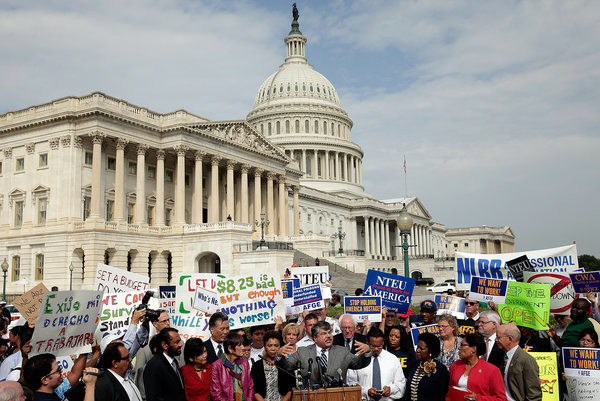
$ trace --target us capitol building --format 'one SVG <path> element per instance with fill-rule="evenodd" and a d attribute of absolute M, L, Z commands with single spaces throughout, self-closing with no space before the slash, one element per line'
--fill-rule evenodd
<path fill-rule="evenodd" d="M 79 97 L 68 97 L 0 115 L 0 262 L 6 260 L 8 293 L 22 293 L 24 279 L 67 288 L 72 276 L 73 288 L 91 288 L 98 262 L 150 276 L 152 286 L 167 284 L 182 272 L 219 272 L 230 274 L 275 270 L 282 272 L 293 264 L 314 265 L 314 258 L 361 274 L 370 268 L 403 271 L 402 250 L 396 221 L 404 204 L 414 220 L 409 256 L 412 276 L 453 278 L 454 250 L 485 253 L 512 252 L 515 237 L 509 227 L 481 227 L 450 229 L 435 221 L 418 197 L 378 200 L 363 191 L 362 148 L 351 140 L 352 121 L 342 107 L 335 87 L 306 61 L 306 40 L 295 17 L 290 34 L 285 39 L 286 61 L 261 85 L 246 121 L 212 121 L 181 109 L 164 115 L 99 92 Z M 265 244 L 259 243 L 264 230 Z"/>

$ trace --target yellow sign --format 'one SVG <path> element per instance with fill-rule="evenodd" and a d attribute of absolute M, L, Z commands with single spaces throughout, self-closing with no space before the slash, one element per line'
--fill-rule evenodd
<path fill-rule="evenodd" d="M 543 398 L 541 399 L 544 401 L 559 401 L 559 387 L 557 367 L 557 360 L 556 353 L 552 352 L 530 352 L 529 354 L 535 358 L 539 368 L 539 373 Z"/>

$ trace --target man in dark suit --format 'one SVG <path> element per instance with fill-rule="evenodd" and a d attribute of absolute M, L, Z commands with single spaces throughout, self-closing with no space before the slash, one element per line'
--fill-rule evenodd
<path fill-rule="evenodd" d="M 127 376 L 127 371 L 132 367 L 130 354 L 126 347 L 121 343 L 111 343 L 105 349 L 98 367 L 105 369 L 105 374 L 97 382 L 95 388 L 95 397 L 97 400 L 110 401 L 140 401 L 142 398 L 139 390 Z"/>
<path fill-rule="evenodd" d="M 501 370 L 502 371 L 508 400 L 521 401 L 542 401 L 542 394 L 539 373 L 539 368 L 535 359 L 518 346 L 521 334 L 516 325 L 512 324 L 505 324 L 500 326 L 497 331 L 496 341 L 502 350 L 506 353 Z"/>
<path fill-rule="evenodd" d="M 207 352 L 207 363 L 211 364 L 222 357 L 225 351 L 223 348 L 223 342 L 230 331 L 229 324 L 229 319 L 227 315 L 221 312 L 216 312 L 209 318 L 209 329 L 211 336 L 209 340 L 204 342 Z"/>
<path fill-rule="evenodd" d="M 370 347 L 366 344 L 355 341 L 355 346 L 358 348 L 355 356 L 346 347 L 333 345 L 333 339 L 331 326 L 328 322 L 322 321 L 318 321 L 312 329 L 312 335 L 315 343 L 305 347 L 299 347 L 294 354 L 292 347 L 288 345 L 280 348 L 278 355 L 290 355 L 286 358 L 281 358 L 278 362 L 279 365 L 290 371 L 294 369 L 299 365 L 301 370 L 307 370 L 310 375 L 311 384 L 319 383 L 323 385 L 332 380 L 342 380 L 344 383 L 346 379 L 346 373 L 348 369 L 360 369 L 367 366 L 370 362 Z"/>
<path fill-rule="evenodd" d="M 495 312 L 491 310 L 482 311 L 476 325 L 479 333 L 483 336 L 486 343 L 486 354 L 482 358 L 501 369 L 504 359 L 504 353 L 496 342 L 496 332 L 501 323 L 500 316 Z"/>
<path fill-rule="evenodd" d="M 356 345 L 356 341 L 364 343 L 366 342 L 366 338 L 361 334 L 355 334 L 355 330 L 356 324 L 353 317 L 348 314 L 344 314 L 339 318 L 340 326 L 342 332 L 333 336 L 333 345 L 337 345 L 346 347 L 352 354 L 356 354 L 357 349 Z"/>
<path fill-rule="evenodd" d="M 159 350 L 146 365 L 143 376 L 146 396 L 146 401 L 185 401 L 186 399 L 184 388 L 183 376 L 180 370 L 176 357 L 181 354 L 182 342 L 177 330 L 173 328 L 164 328 L 157 336 L 157 342 Z"/>

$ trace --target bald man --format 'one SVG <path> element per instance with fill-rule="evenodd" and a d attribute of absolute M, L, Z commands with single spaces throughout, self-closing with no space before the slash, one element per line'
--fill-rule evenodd
<path fill-rule="evenodd" d="M 15 381 L 5 381 L 0 383 L 0 401 L 25 401 L 26 399 L 23 389 L 20 383 Z"/>

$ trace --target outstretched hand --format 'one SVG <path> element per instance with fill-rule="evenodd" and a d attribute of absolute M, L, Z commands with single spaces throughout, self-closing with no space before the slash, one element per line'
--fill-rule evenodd
<path fill-rule="evenodd" d="M 354 343 L 356 347 L 357 351 L 356 355 L 360 355 L 359 356 L 367 353 L 370 352 L 370 348 L 369 345 L 366 344 L 355 340 Z"/>

